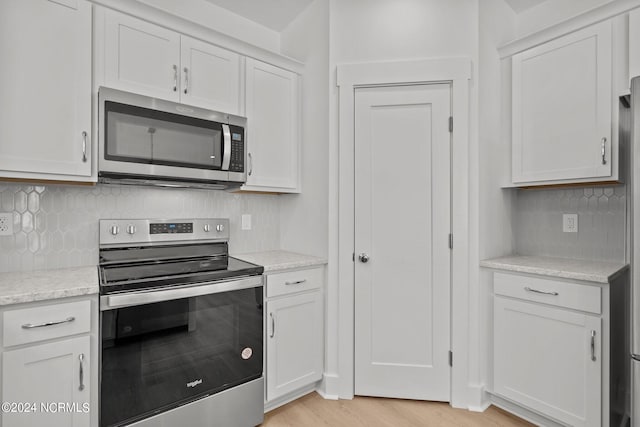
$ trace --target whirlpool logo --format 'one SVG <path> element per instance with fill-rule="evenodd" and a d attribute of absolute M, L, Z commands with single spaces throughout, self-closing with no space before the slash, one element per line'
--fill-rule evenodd
<path fill-rule="evenodd" d="M 202 379 L 198 379 L 188 383 L 185 385 L 189 388 L 193 388 L 203 383 Z"/>

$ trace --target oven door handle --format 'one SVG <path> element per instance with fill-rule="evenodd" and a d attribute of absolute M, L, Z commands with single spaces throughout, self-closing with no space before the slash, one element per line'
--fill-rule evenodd
<path fill-rule="evenodd" d="M 103 311 L 125 307 L 173 300 L 212 294 L 252 288 L 263 286 L 262 276 L 254 276 L 237 280 L 217 282 L 208 282 L 196 285 L 188 285 L 157 290 L 149 290 L 126 293 L 115 295 L 106 295 L 100 297 L 100 310 Z"/>

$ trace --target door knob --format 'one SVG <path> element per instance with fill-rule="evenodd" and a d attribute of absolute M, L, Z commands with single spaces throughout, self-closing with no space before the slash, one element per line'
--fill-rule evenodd
<path fill-rule="evenodd" d="M 370 257 L 365 253 L 360 253 L 358 257 L 361 262 L 363 263 L 367 263 L 369 261 Z"/>

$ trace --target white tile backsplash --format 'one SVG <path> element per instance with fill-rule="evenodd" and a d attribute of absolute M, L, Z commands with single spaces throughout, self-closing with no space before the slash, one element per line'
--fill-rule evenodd
<path fill-rule="evenodd" d="M 98 185 L 94 187 L 70 186 L 32 186 L 13 184 L 2 184 L 0 188 L 0 212 L 13 212 L 14 234 L 10 236 L 0 236 L 0 272 L 23 271 L 91 265 L 98 264 L 98 220 L 110 218 L 185 218 L 218 217 L 230 219 L 230 253 L 240 253 L 280 249 L 280 240 L 278 195 L 239 194 L 216 191 L 108 185 Z M 241 230 L 241 216 L 244 212 L 252 214 L 252 230 Z"/>
<path fill-rule="evenodd" d="M 570 189 L 520 190 L 517 195 L 514 224 L 516 253 L 523 255 L 534 255 L 608 261 L 625 261 L 626 209 L 627 198 L 625 185 L 611 187 L 593 187 Z M 563 233 L 562 228 L 562 216 L 566 213 L 578 213 L 578 233 Z"/>

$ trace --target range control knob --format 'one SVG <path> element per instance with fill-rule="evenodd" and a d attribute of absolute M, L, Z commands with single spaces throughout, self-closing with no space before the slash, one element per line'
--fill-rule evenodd
<path fill-rule="evenodd" d="M 135 234 L 137 230 L 135 225 L 130 225 L 132 224 L 128 225 L 126 229 L 127 233 L 131 235 Z"/>
<path fill-rule="evenodd" d="M 203 228 L 204 231 L 206 232 L 210 232 L 211 229 L 209 224 L 205 224 Z"/>
<path fill-rule="evenodd" d="M 216 231 L 219 232 L 223 232 L 224 230 L 224 225 L 222 224 L 218 224 L 216 227 Z"/>
<path fill-rule="evenodd" d="M 119 227 L 117 225 L 113 225 L 110 230 L 111 234 L 115 236 L 120 232 Z"/>

